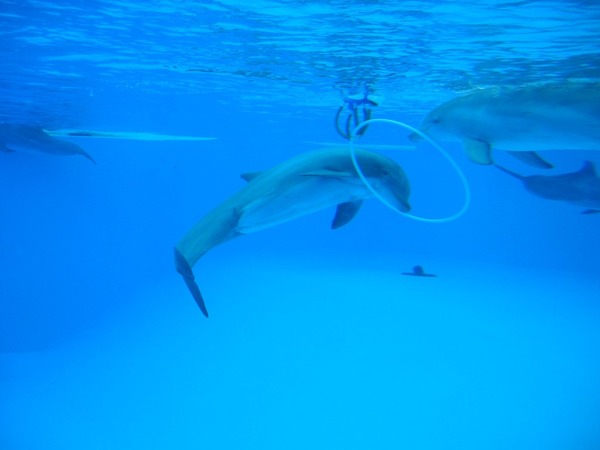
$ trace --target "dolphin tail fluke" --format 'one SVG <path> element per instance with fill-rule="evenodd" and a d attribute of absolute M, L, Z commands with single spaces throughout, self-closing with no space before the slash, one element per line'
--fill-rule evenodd
<path fill-rule="evenodd" d="M 205 303 L 198 286 L 191 268 L 188 262 L 181 252 L 176 248 L 174 249 L 175 255 L 175 261 L 176 269 L 182 276 L 188 288 L 203 314 L 208 318 L 209 316 Z"/>

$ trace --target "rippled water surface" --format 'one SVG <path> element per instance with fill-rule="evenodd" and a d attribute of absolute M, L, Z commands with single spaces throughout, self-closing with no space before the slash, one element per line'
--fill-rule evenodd
<path fill-rule="evenodd" d="M 321 108 L 336 104 L 345 92 L 367 86 L 384 98 L 386 107 L 421 113 L 445 98 L 477 87 L 500 86 L 568 79 L 597 80 L 600 75 L 598 49 L 600 6 L 594 1 L 476 1 L 454 2 L 422 1 L 171 1 L 126 2 L 122 1 L 63 1 L 57 2 L 2 0 L 0 18 L 1 55 L 3 62 L 0 72 L 3 120 L 14 120 L 17 113 L 40 123 L 58 122 L 85 123 L 89 98 L 111 88 L 157 93 L 209 93 L 216 98 L 233 96 L 243 107 L 269 111 L 281 104 L 297 107 Z"/>

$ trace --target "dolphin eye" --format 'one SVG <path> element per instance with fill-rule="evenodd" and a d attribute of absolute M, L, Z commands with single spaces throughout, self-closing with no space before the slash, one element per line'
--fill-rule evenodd
<path fill-rule="evenodd" d="M 435 124 L 437 124 L 441 122 L 441 118 L 437 117 L 433 117 L 435 118 L 432 118 L 431 122 Z"/>

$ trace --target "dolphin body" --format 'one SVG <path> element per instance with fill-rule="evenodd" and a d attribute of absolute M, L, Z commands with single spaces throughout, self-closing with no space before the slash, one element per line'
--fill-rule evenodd
<path fill-rule="evenodd" d="M 590 161 L 586 161 L 581 169 L 575 172 L 560 175 L 548 176 L 543 175 L 525 176 L 519 174 L 511 171 L 500 166 L 495 166 L 504 172 L 522 181 L 525 189 L 537 196 L 547 199 L 561 201 L 588 208 L 582 212 L 585 214 L 600 213 L 600 178 L 597 174 L 594 163 Z"/>
<path fill-rule="evenodd" d="M 208 312 L 192 271 L 194 264 L 210 249 L 233 238 L 268 228 L 331 206 L 338 206 L 331 226 L 334 230 L 351 221 L 361 207 L 363 200 L 374 196 L 357 174 L 348 149 L 328 149 L 314 152 L 303 153 L 264 172 L 251 173 L 242 175 L 248 184 L 201 219 L 181 240 L 175 247 L 175 265 L 204 315 L 208 318 Z M 410 207 L 408 200 L 410 189 L 409 182 L 402 168 L 389 158 L 364 150 L 357 150 L 356 156 L 362 172 L 373 188 L 389 202 L 401 211 L 408 211 Z"/>
<path fill-rule="evenodd" d="M 95 161 L 87 152 L 77 145 L 73 143 L 57 139 L 49 135 L 41 128 L 28 125 L 16 124 L 8 124 L 0 123 L 0 151 L 7 152 L 20 151 L 39 152 L 56 155 L 81 155 L 95 163 Z"/>
<path fill-rule="evenodd" d="M 505 89 L 483 89 L 444 103 L 432 110 L 421 123 L 419 129 L 432 138 L 441 140 L 448 139 L 461 141 L 469 158 L 478 164 L 493 164 L 492 149 L 497 148 L 510 151 L 511 155 L 533 166 L 547 168 L 553 167 L 534 152 L 546 150 L 600 150 L 600 84 L 571 83 L 562 85 L 553 84 Z"/>

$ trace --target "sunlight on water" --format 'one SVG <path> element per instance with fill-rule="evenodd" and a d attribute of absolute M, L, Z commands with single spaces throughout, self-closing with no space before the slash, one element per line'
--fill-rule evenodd
<path fill-rule="evenodd" d="M 3 46 L 3 86 L 1 93 L 17 110 L 26 110 L 23 100 L 12 95 L 17 86 L 24 86 L 33 97 L 41 96 L 44 90 L 26 86 L 33 74 L 49 88 L 60 85 L 75 91 L 49 97 L 45 109 L 69 114 L 73 126 L 77 125 L 79 112 L 75 109 L 90 89 L 139 88 L 139 77 L 146 79 L 149 87 L 160 84 L 163 91 L 184 92 L 225 92 L 229 89 L 243 89 L 246 82 L 251 81 L 253 91 L 270 100 L 322 108 L 338 101 L 344 90 L 368 86 L 388 95 L 388 106 L 421 113 L 443 97 L 450 97 L 454 92 L 492 85 L 547 81 L 548 77 L 590 79 L 598 76 L 596 19 L 600 13 L 596 5 L 573 2 L 486 2 L 474 2 L 452 5 L 429 1 L 360 3 L 337 1 L 324 5 L 316 3 L 268 2 L 255 3 L 227 1 L 144 4 L 112 1 L 83 2 L 72 0 L 61 5 L 41 2 L 4 2 L 10 14 L 1 15 Z M 40 109 L 30 109 L 31 117 L 42 116 Z M 78 75 L 79 81 L 70 80 L 67 72 Z M 61 21 L 51 20 L 59 13 Z M 205 74 L 217 75 L 208 80 Z M 64 111 L 65 102 L 71 110 Z"/>

